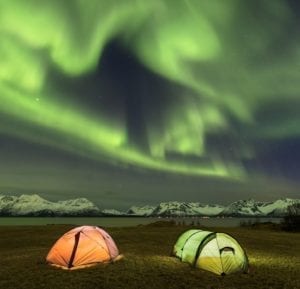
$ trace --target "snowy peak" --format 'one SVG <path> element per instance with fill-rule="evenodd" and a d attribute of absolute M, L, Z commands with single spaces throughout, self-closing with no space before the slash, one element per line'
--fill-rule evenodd
<path fill-rule="evenodd" d="M 154 206 L 144 206 L 140 207 L 136 206 L 132 206 L 127 212 L 128 215 L 135 216 L 147 216 L 151 215 L 153 211 L 156 207 Z"/>
<path fill-rule="evenodd" d="M 152 215 L 163 216 L 214 216 L 219 214 L 224 208 L 223 206 L 217 205 L 210 205 L 198 203 L 174 202 L 163 202 L 165 203 L 160 203 L 155 209 L 152 214 Z"/>
<path fill-rule="evenodd" d="M 19 197 L 18 198 L 18 202 L 28 203 L 29 202 L 34 203 L 32 202 L 37 203 L 48 203 L 50 202 L 46 200 L 39 196 L 40 195 L 35 194 L 29 195 L 23 194 Z"/>
<path fill-rule="evenodd" d="M 79 198 L 77 199 L 73 199 L 62 201 L 58 201 L 57 204 L 63 207 L 69 208 L 88 209 L 92 209 L 96 211 L 100 209 L 99 208 L 95 206 L 92 202 L 85 198 Z"/>
<path fill-rule="evenodd" d="M 195 215 L 196 213 L 193 206 L 188 203 L 182 202 L 178 202 L 175 201 L 171 202 L 165 202 L 161 203 L 156 207 L 152 213 L 152 215 L 163 216 L 186 216 Z"/>
<path fill-rule="evenodd" d="M 246 217 L 262 217 L 267 216 L 282 217 L 288 213 L 288 207 L 295 204 L 300 203 L 300 200 L 288 199 L 282 199 L 272 202 L 257 202 L 252 199 L 247 200 L 241 200 L 234 202 L 228 206 L 224 206 L 216 204 L 204 204 L 196 202 L 190 202 L 192 203 L 174 201 L 170 202 L 164 202 L 159 204 L 155 207 L 146 206 L 142 207 L 131 207 L 127 212 L 128 215 L 161 217 L 184 216 L 206 216 L 210 217 L 217 216 Z M 149 208 L 148 212 L 145 208 Z"/>
<path fill-rule="evenodd" d="M 266 216 L 275 217 L 283 217 L 289 213 L 289 208 L 300 203 L 300 199 L 293 199 L 285 198 L 270 202 L 258 202 L 252 199 L 246 200 L 241 200 L 234 202 L 227 206 L 212 204 L 204 204 L 197 202 L 180 202 L 176 201 L 168 202 L 163 202 L 155 206 L 146 205 L 141 207 L 133 206 L 125 213 L 114 209 L 107 209 L 101 210 L 86 198 L 82 198 L 53 202 L 44 199 L 37 194 L 16 196 L 0 195 L 0 216 L 90 216 L 137 216 L 146 217 L 150 216 L 155 217 L 190 216 L 212 216 L 251 217 L 262 217 Z"/>
<path fill-rule="evenodd" d="M 240 200 L 231 204 L 224 209 L 221 213 L 221 215 L 226 216 L 262 216 L 263 214 L 258 205 L 253 199 L 248 199 L 250 200 Z"/>
<path fill-rule="evenodd" d="M 60 216 L 95 215 L 101 212 L 99 208 L 95 206 L 92 202 L 84 198 L 63 201 L 53 202 L 46 200 L 35 194 L 31 195 L 11 196 L 0 195 L 0 215 L 17 216 Z"/>
<path fill-rule="evenodd" d="M 219 214 L 224 210 L 224 206 L 216 204 L 208 204 L 194 203 L 190 203 L 191 207 L 192 205 L 194 209 L 199 215 L 206 216 L 215 216 Z"/>
<path fill-rule="evenodd" d="M 283 216 L 287 214 L 288 212 L 288 207 L 298 204 L 300 204 L 300 200 L 290 199 L 291 198 L 286 198 L 284 199 L 280 199 L 276 201 L 272 202 L 265 203 L 260 205 L 259 208 L 262 212 L 264 215 L 275 216 Z"/>
<path fill-rule="evenodd" d="M 271 216 L 280 217 L 286 215 L 288 212 L 288 207 L 300 203 L 300 200 L 294 199 L 284 198 L 286 199 L 280 199 L 273 202 L 257 202 L 252 199 L 248 200 L 241 200 L 233 203 L 226 207 L 221 213 L 221 215 L 226 216 Z"/>

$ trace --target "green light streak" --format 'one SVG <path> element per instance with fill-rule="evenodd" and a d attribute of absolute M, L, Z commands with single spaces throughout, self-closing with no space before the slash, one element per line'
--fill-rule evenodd
<path fill-rule="evenodd" d="M 25 122 L 29 125 L 40 126 L 48 130 L 53 131 L 61 137 L 64 137 L 64 143 L 46 140 L 45 143 L 57 147 L 81 154 L 85 154 L 90 157 L 98 159 L 103 159 L 103 154 L 107 158 L 112 158 L 116 161 L 123 162 L 135 166 L 139 166 L 151 169 L 188 174 L 210 175 L 224 177 L 229 176 L 229 171 L 235 171 L 235 175 L 241 175 L 243 171 L 237 171 L 237 168 L 229 169 L 222 164 L 217 162 L 212 165 L 203 166 L 199 167 L 188 164 L 175 163 L 170 163 L 162 159 L 155 159 L 136 150 L 134 150 L 126 145 L 126 138 L 125 129 L 117 131 L 108 127 L 107 122 L 86 118 L 79 113 L 72 111 L 67 112 L 59 107 L 49 103 L 36 102 L 31 98 L 7 89 L 0 90 L 2 96 L 1 100 L 3 105 L 1 108 L 9 112 L 9 114 Z M 11 134 L 19 135 L 24 138 L 35 139 L 35 135 L 31 133 L 27 134 L 20 131 L 10 131 Z M 105 122 L 105 125 L 100 125 Z"/>
<path fill-rule="evenodd" d="M 295 64 L 300 60 L 299 36 L 295 36 L 286 53 L 282 54 L 275 50 L 270 53 L 270 47 L 277 45 L 291 27 L 292 12 L 284 1 L 262 1 L 258 10 L 259 18 L 251 17 L 251 3 L 242 5 L 236 0 L 221 1 L 171 0 L 82 1 L 60 1 L 14 0 L 16 1 L 0 1 L 0 113 L 25 125 L 28 130 L 11 130 L 9 126 L 0 126 L 1 131 L 97 159 L 125 165 L 177 173 L 241 178 L 246 175 L 242 163 L 223 161 L 219 154 L 209 154 L 206 145 L 207 133 L 223 133 L 232 130 L 231 119 L 248 128 L 252 138 L 263 135 L 268 138 L 282 138 L 299 134 L 300 115 L 283 121 L 287 130 L 277 130 L 272 123 L 256 123 L 256 113 L 258 108 L 284 96 L 285 100 L 298 98 L 300 90 L 300 74 Z M 104 115 L 91 116 L 77 108 L 67 108 L 67 104 L 54 99 L 55 89 L 48 92 L 45 88 L 49 81 L 47 73 L 50 66 L 68 77 L 80 76 L 95 69 L 105 45 L 117 37 L 127 48 L 132 50 L 144 65 L 161 76 L 188 88 L 197 95 L 192 97 L 179 90 L 180 101 L 167 108 L 160 125 L 146 124 L 149 154 L 129 145 L 126 124 L 114 123 Z M 180 154 L 184 158 L 191 155 L 208 160 L 197 164 L 186 161 L 170 160 L 165 157 L 170 153 Z M 36 128 L 49 131 L 49 138 L 39 139 Z"/>

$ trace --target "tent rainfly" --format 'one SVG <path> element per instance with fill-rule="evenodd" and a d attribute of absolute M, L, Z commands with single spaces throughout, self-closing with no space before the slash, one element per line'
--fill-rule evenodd
<path fill-rule="evenodd" d="M 120 258 L 118 249 L 115 243 L 109 234 L 101 228 L 94 226 L 82 226 L 73 229 L 64 234 L 61 238 L 58 239 L 49 252 L 46 259 L 49 264 L 64 269 L 75 269 L 82 268 L 94 265 L 98 263 L 102 263 L 114 261 Z"/>
<path fill-rule="evenodd" d="M 241 272 L 248 273 L 248 259 L 244 250 L 234 238 L 224 233 L 218 233 L 193 229 L 185 232 L 179 237 L 173 249 L 173 254 L 181 260 L 181 261 L 189 263 L 196 267 L 212 272 L 219 275 L 225 275 L 237 272 Z"/>

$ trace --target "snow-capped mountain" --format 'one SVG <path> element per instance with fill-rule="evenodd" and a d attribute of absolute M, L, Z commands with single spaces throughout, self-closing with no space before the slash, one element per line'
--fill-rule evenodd
<path fill-rule="evenodd" d="M 210 216 L 208 217 L 219 216 L 244 217 L 263 217 L 267 216 L 282 217 L 288 213 L 288 207 L 295 204 L 300 203 L 300 200 L 292 199 L 282 199 L 272 202 L 257 202 L 252 199 L 247 200 L 239 200 L 227 206 L 206 204 L 195 202 L 191 203 L 181 202 L 164 202 L 155 207 L 149 207 L 149 211 L 145 214 L 145 207 L 133 207 L 126 213 L 130 214 L 134 214 L 138 216 L 151 216 L 155 217 L 158 216 L 162 217 L 181 216 Z"/>
<path fill-rule="evenodd" d="M 224 206 L 216 204 L 209 204 L 193 203 L 189 203 L 198 214 L 204 216 L 215 216 L 219 214 L 224 210 Z"/>
<path fill-rule="evenodd" d="M 35 194 L 31 195 L 11 196 L 0 195 L 0 216 L 90 216 L 141 216 L 145 217 L 149 216 L 154 217 L 189 216 L 212 216 L 251 217 L 263 217 L 267 216 L 274 217 L 281 217 L 288 214 L 289 206 L 300 204 L 300 199 L 280 199 L 273 202 L 257 202 L 252 199 L 246 200 L 239 200 L 227 206 L 202 204 L 197 202 L 165 202 L 161 203 L 156 206 L 144 206 L 140 207 L 134 206 L 129 209 L 126 213 L 113 209 L 107 209 L 101 210 L 86 198 L 81 198 L 55 202 L 48 201 Z"/>
<path fill-rule="evenodd" d="M 136 216 L 147 216 L 151 215 L 154 210 L 157 207 L 153 206 L 143 206 L 141 207 L 133 206 L 127 211 L 127 215 Z"/>
<path fill-rule="evenodd" d="M 276 201 L 272 202 L 264 203 L 260 204 L 259 207 L 260 211 L 265 215 L 274 216 L 283 216 L 287 214 L 288 212 L 288 207 L 296 204 L 300 204 L 300 200 L 290 199 L 291 198 L 287 198 L 285 199 L 280 199 Z"/>
<path fill-rule="evenodd" d="M 246 200 L 241 200 L 233 203 L 226 207 L 219 215 L 226 216 L 265 216 L 271 216 L 280 217 L 288 214 L 288 207 L 300 203 L 300 200 L 287 198 L 285 199 L 280 199 L 273 202 L 257 202 L 252 199 Z"/>
<path fill-rule="evenodd" d="M 153 211 L 151 215 L 160 216 L 182 216 L 195 215 L 195 212 L 192 207 L 190 207 L 188 203 L 173 201 L 175 202 L 164 202 L 159 204 Z"/>
<path fill-rule="evenodd" d="M 63 201 L 53 202 L 46 200 L 35 194 L 31 195 L 11 196 L 0 195 L 0 215 L 19 216 L 67 216 L 86 215 L 84 216 L 92 215 L 96 215 L 100 214 L 100 209 L 91 202 L 85 198 L 76 199 Z"/>
<path fill-rule="evenodd" d="M 252 199 L 248 200 L 240 200 L 233 203 L 226 207 L 220 214 L 224 216 L 262 216 L 264 215 L 260 209 L 259 208 L 258 204 Z"/>
<path fill-rule="evenodd" d="M 217 205 L 204 205 L 200 203 L 191 203 L 179 202 L 173 201 L 175 202 L 165 202 L 161 203 L 155 208 L 151 214 L 153 216 L 211 216 L 218 215 L 224 208 L 223 206 Z"/>

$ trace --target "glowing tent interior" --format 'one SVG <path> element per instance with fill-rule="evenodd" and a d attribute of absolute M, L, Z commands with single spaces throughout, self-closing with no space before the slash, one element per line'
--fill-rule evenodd
<path fill-rule="evenodd" d="M 179 237 L 173 249 L 173 254 L 181 260 L 181 261 L 189 263 L 196 267 L 212 272 L 219 275 L 225 275 L 237 272 L 242 272 L 246 273 L 248 270 L 248 259 L 244 250 L 235 239 L 227 234 L 192 229 L 185 232 Z"/>
<path fill-rule="evenodd" d="M 78 269 L 102 263 L 114 261 L 118 260 L 121 256 L 115 242 L 107 232 L 100 228 L 95 226 L 80 226 L 82 227 L 77 227 L 69 231 L 57 240 L 47 255 L 46 259 L 49 264 L 65 269 Z"/>

